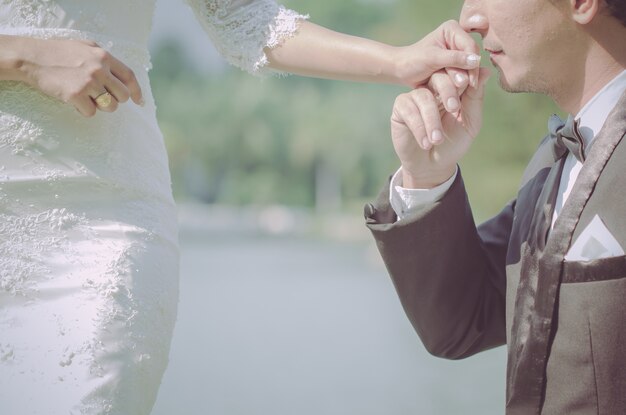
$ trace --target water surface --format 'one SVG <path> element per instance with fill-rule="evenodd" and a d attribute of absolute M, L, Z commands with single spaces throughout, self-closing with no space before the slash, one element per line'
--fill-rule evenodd
<path fill-rule="evenodd" d="M 153 415 L 397 415 L 412 414 L 479 415 L 502 414 L 504 405 L 505 351 L 501 348 L 461 361 L 449 362 L 430 356 L 425 350 L 404 315 L 392 285 L 371 242 L 340 242 L 317 237 L 263 235 L 258 232 L 229 232 L 225 229 L 186 229 L 181 234 L 182 265 L 179 316 L 172 345 L 170 361 Z"/>

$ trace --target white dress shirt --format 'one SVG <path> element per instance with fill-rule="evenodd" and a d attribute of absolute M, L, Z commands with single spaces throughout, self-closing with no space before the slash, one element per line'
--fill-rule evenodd
<path fill-rule="evenodd" d="M 590 100 L 584 105 L 575 118 L 579 120 L 579 129 L 587 147 L 604 124 L 610 112 L 615 106 L 626 88 L 626 69 L 607 84 Z M 400 220 L 423 207 L 440 200 L 452 184 L 458 173 L 458 167 L 456 173 L 447 181 L 432 189 L 409 189 L 401 187 L 401 168 L 394 174 L 390 187 L 390 203 Z M 563 169 L 552 222 L 553 226 L 569 195 L 583 165 L 572 154 L 568 153 Z"/>

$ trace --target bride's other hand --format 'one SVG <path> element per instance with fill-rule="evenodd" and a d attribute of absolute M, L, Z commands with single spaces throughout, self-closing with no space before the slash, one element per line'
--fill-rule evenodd
<path fill-rule="evenodd" d="M 134 73 L 130 68 L 94 42 L 77 40 L 38 39 L 25 37 L 1 36 L 0 43 L 3 49 L 0 58 L 0 79 L 22 81 L 57 99 L 74 106 L 81 114 L 87 117 L 93 116 L 97 109 L 111 113 L 118 108 L 118 103 L 126 102 L 129 98 L 139 105 L 143 105 L 142 92 Z M 96 100 L 97 97 L 108 92 L 111 96 Z"/>
<path fill-rule="evenodd" d="M 437 71 L 444 68 L 457 87 L 464 89 L 469 85 L 476 87 L 478 79 L 480 60 L 480 51 L 479 47 L 472 37 L 464 31 L 457 21 L 451 20 L 442 24 L 435 30 L 419 41 L 409 46 L 396 48 L 393 58 L 396 76 L 402 83 L 413 88 L 427 83 L 431 75 Z"/>

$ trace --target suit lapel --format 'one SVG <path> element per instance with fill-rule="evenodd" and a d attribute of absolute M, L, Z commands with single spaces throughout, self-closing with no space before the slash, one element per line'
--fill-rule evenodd
<path fill-rule="evenodd" d="M 624 93 L 616 106 L 610 114 L 603 127 L 595 138 L 589 151 L 589 155 L 583 166 L 561 213 L 557 219 L 552 233 L 554 237 L 550 239 L 547 247 L 555 254 L 560 251 L 564 256 L 571 243 L 573 233 L 583 210 L 592 195 L 596 183 L 609 159 L 626 132 L 626 93 Z"/>
<path fill-rule="evenodd" d="M 507 406 L 512 414 L 539 414 L 543 403 L 545 384 L 545 372 L 550 346 L 556 327 L 553 320 L 557 306 L 564 257 L 570 245 L 574 231 L 584 208 L 592 195 L 597 181 L 616 147 L 626 132 L 626 92 L 606 120 L 603 127 L 596 137 L 570 195 L 546 241 L 543 226 L 546 220 L 551 220 L 554 202 L 549 203 L 558 188 L 562 161 L 559 165 L 559 171 L 556 180 L 553 176 L 554 166 L 550 174 L 551 181 L 546 180 L 546 187 L 539 198 L 545 205 L 536 208 L 529 245 L 525 247 L 522 256 L 520 281 L 517 292 L 509 353 Z"/>
<path fill-rule="evenodd" d="M 517 288 L 509 346 L 507 373 L 507 414 L 514 413 L 526 414 L 534 413 L 539 403 L 532 397 L 541 396 L 543 383 L 539 381 L 529 381 L 527 371 L 536 352 L 536 346 L 531 342 L 536 332 L 543 332 L 537 326 L 540 322 L 534 320 L 538 306 L 537 294 L 540 285 L 539 260 L 542 256 L 546 243 L 547 233 L 550 227 L 564 162 L 564 157 L 552 166 L 546 177 L 540 194 L 536 201 L 527 241 L 522 247 L 520 279 Z M 510 409 L 515 408 L 516 413 Z"/>

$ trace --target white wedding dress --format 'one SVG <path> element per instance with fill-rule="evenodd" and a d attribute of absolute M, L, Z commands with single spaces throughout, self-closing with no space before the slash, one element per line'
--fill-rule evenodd
<path fill-rule="evenodd" d="M 156 0 L 0 0 L 0 34 L 53 38 L 92 39 L 135 70 L 147 104 L 143 108 L 127 102 L 114 113 L 98 113 L 94 118 L 84 118 L 74 109 L 18 82 L 0 82 L 0 415 L 57 415 L 84 414 L 149 415 L 167 362 L 178 297 L 178 256 L 176 211 L 171 192 L 167 158 L 158 126 L 147 74 L 151 62 L 146 47 Z M 275 46 L 295 31 L 301 16 L 269 0 L 187 0 L 221 53 L 232 63 L 251 72 L 260 72 L 267 62 L 262 48 Z"/>

